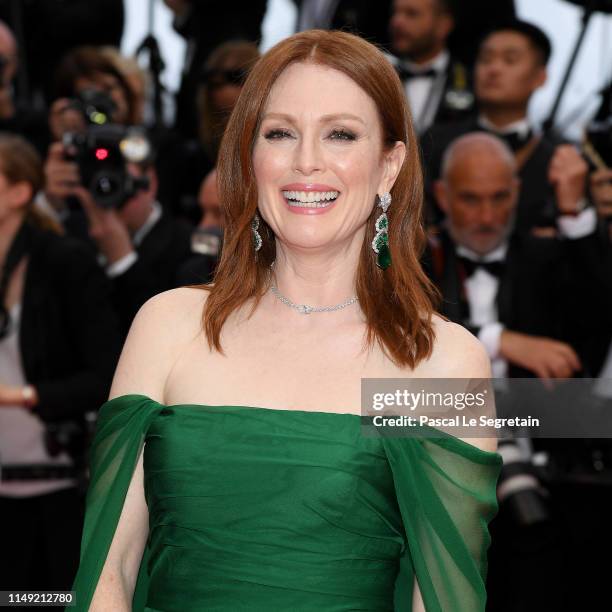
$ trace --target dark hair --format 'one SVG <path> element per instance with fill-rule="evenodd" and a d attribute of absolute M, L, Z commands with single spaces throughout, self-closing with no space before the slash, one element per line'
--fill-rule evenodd
<path fill-rule="evenodd" d="M 454 17 L 456 13 L 456 0 L 434 0 L 435 8 L 441 13 L 446 13 Z"/>
<path fill-rule="evenodd" d="M 408 152 L 392 189 L 393 207 L 390 217 L 388 235 L 392 266 L 384 272 L 376 266 L 371 244 L 376 232 L 375 223 L 378 213 L 373 201 L 358 265 L 356 292 L 367 321 L 367 345 L 376 341 L 395 364 L 413 368 L 423 359 L 431 355 L 435 337 L 432 315 L 436 290 L 421 268 L 420 261 L 425 242 L 422 220 L 423 182 L 418 145 L 403 87 L 393 66 L 379 49 L 360 37 L 341 31 L 308 30 L 284 39 L 265 54 L 250 72 L 230 119 L 222 141 L 217 168 L 220 201 L 226 223 L 224 245 L 213 285 L 209 285 L 210 294 L 205 305 L 203 325 L 210 347 L 222 353 L 220 338 L 222 327 L 232 312 L 254 297 L 254 309 L 266 291 L 270 265 L 276 256 L 275 235 L 264 219 L 261 223 L 263 243 L 256 259 L 253 248 L 251 222 L 257 209 L 257 189 L 252 161 L 253 145 L 271 88 L 280 74 L 293 63 L 309 63 L 333 68 L 348 76 L 371 97 L 378 110 L 382 130 L 381 155 L 397 141 L 405 142 Z"/>
<path fill-rule="evenodd" d="M 129 119 L 129 123 L 135 123 L 136 106 L 134 93 L 124 75 L 102 50 L 91 46 L 81 46 L 70 51 L 64 56 L 55 74 L 55 98 L 63 97 L 74 98 L 77 92 L 75 86 L 77 79 L 82 78 L 92 78 L 101 73 L 111 75 L 117 80 L 123 91 L 127 102 Z"/>
<path fill-rule="evenodd" d="M 9 184 L 26 183 L 31 186 L 31 198 L 26 207 L 26 218 L 41 229 L 49 230 L 62 234 L 63 230 L 59 224 L 45 214 L 37 210 L 33 204 L 34 197 L 44 186 L 44 179 L 43 165 L 40 155 L 32 145 L 20 135 L 0 131 L 0 172 L 6 179 Z"/>
<path fill-rule="evenodd" d="M 481 44 L 492 35 L 501 32 L 514 32 L 523 35 L 530 43 L 535 50 L 542 65 L 546 65 L 550 58 L 552 51 L 552 46 L 549 38 L 540 28 L 533 24 L 519 19 L 511 19 L 500 23 L 489 29 L 482 38 Z"/>
<path fill-rule="evenodd" d="M 227 84 L 243 86 L 249 71 L 259 58 L 260 54 L 256 45 L 250 41 L 235 40 L 221 44 L 213 50 L 204 65 L 200 75 L 200 87 L 197 94 L 197 104 L 199 116 L 198 132 L 200 140 L 208 156 L 213 161 L 217 159 L 220 144 L 229 116 L 229 111 L 213 108 L 212 93 L 216 86 Z"/>

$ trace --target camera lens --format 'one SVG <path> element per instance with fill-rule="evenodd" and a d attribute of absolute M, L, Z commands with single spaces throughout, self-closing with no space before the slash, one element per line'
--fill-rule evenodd
<path fill-rule="evenodd" d="M 106 168 L 106 169 L 95 174 L 92 179 L 91 184 L 91 192 L 98 204 L 104 207 L 109 208 L 116 206 L 119 202 L 118 199 L 122 191 L 122 177 Z"/>

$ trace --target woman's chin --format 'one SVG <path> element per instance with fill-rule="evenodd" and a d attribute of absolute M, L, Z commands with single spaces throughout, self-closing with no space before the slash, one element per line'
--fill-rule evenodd
<path fill-rule="evenodd" d="M 289 232 L 281 235 L 281 241 L 283 242 L 292 249 L 309 250 L 322 250 L 333 247 L 333 241 L 331 237 L 327 238 L 320 233 L 312 234 L 301 232 Z"/>

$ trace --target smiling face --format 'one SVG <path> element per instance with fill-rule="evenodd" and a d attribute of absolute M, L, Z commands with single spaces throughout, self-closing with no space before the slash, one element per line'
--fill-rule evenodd
<path fill-rule="evenodd" d="M 259 211 L 280 241 L 293 247 L 314 249 L 350 243 L 360 247 L 364 235 L 366 222 L 375 204 L 376 195 L 390 190 L 403 161 L 405 148 L 402 142 L 383 152 L 383 138 L 381 122 L 374 102 L 355 82 L 343 73 L 325 66 L 309 63 L 295 63 L 286 68 L 273 85 L 264 110 L 260 127 L 254 141 L 253 164 L 258 193 Z"/>

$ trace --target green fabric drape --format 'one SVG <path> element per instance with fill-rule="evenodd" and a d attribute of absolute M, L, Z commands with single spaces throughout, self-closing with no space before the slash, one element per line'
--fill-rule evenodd
<path fill-rule="evenodd" d="M 242 407 L 164 406 L 142 395 L 124 395 L 101 406 L 90 461 L 91 482 L 88 492 L 79 571 L 73 584 L 77 605 L 66 610 L 88 610 L 117 526 L 130 481 L 150 430 L 154 430 L 153 444 L 171 442 L 172 453 L 162 454 L 151 462 L 175 462 L 176 471 L 194 453 L 215 436 L 229 436 L 214 447 L 216 461 L 237 461 L 235 448 L 228 448 L 227 439 L 251 444 L 266 461 L 277 451 L 281 459 L 300 457 L 318 467 L 324 466 L 323 453 L 330 453 L 324 477 L 332 473 L 335 462 L 346 455 L 332 453 L 363 444 L 363 452 L 355 459 L 349 452 L 347 465 L 357 465 L 365 484 L 349 482 L 354 501 L 349 515 L 354 523 L 346 526 L 346 548 L 377 545 L 386 555 L 401 543 L 394 593 L 390 596 L 394 612 L 410 612 L 414 579 L 417 578 L 427 612 L 476 612 L 485 608 L 486 555 L 489 544 L 488 523 L 498 510 L 495 494 L 502 458 L 446 434 L 433 438 L 381 437 L 378 441 L 361 436 L 359 416 Z M 152 565 L 157 567 L 150 540 L 145 549 L 134 594 L 132 609 L 137 612 L 159 608 L 147 607 Z M 248 473 L 238 462 L 231 484 L 242 476 L 244 483 L 236 483 L 244 492 L 255 482 L 258 472 Z M 320 610 L 323 601 L 329 601 L 328 609 L 344 609 L 330 600 L 303 594 L 303 610 Z M 176 601 L 176 609 L 208 610 L 207 603 L 185 593 L 183 605 Z M 210 513 L 193 511 L 186 524 L 205 533 L 208 525 L 199 525 Z M 338 530 L 343 524 L 333 525 L 329 514 L 320 528 L 335 529 L 328 542 L 340 546 Z M 250 601 L 250 610 L 274 609 L 274 598 L 267 603 Z M 365 482 L 374 469 L 383 494 L 373 489 L 376 484 Z M 315 445 L 318 438 L 334 435 L 335 445 L 324 439 L 321 447 Z M 206 474 L 193 485 L 194 491 L 206 485 Z M 292 518 L 297 530 L 305 518 L 296 513 Z M 389 610 L 387 597 L 380 597 L 380 610 Z M 275 441 L 261 448 L 261 435 Z M 290 483 L 294 473 L 286 471 L 281 479 Z M 304 452 L 295 444 L 304 434 Z M 364 525 L 362 539 L 354 525 Z M 195 579 L 201 569 L 190 564 Z M 372 568 L 381 568 L 380 559 L 374 559 Z M 273 432 L 287 433 L 288 444 L 284 445 L 282 435 Z M 223 481 L 209 485 L 223 490 Z M 394 524 L 394 513 L 398 515 L 399 530 Z M 329 552 L 326 545 L 321 551 L 322 558 Z M 198 439 L 190 447 L 190 436 Z M 361 564 L 363 555 L 354 555 Z M 346 596 L 337 599 L 346 605 Z M 258 470 L 268 469 L 264 462 Z M 380 524 L 373 521 L 380 515 Z M 325 531 L 320 532 L 325 543 Z"/>

